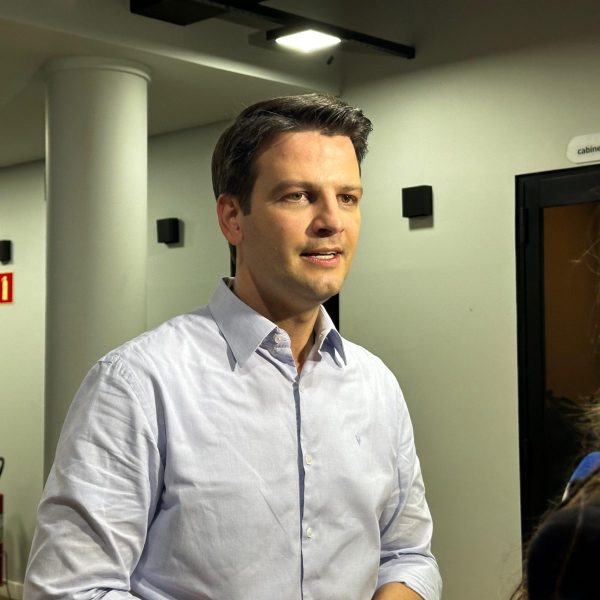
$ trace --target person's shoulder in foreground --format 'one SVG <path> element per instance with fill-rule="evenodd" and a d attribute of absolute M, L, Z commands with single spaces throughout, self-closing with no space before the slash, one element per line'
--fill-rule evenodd
<path fill-rule="evenodd" d="M 594 600 L 598 598 L 598 579 L 596 570 L 600 548 L 600 452 L 595 450 L 585 455 L 572 474 L 561 500 L 542 519 L 525 549 L 524 578 L 511 597 L 512 600 Z M 584 409 L 584 421 L 586 425 L 586 443 L 597 449 L 600 445 L 600 410 L 597 404 L 592 404 Z"/>
<path fill-rule="evenodd" d="M 219 140 L 213 158 L 213 180 L 219 224 L 235 259 L 236 277 L 220 284 L 207 307 L 174 319 L 107 354 L 87 375 L 69 411 L 39 510 L 38 525 L 26 576 L 25 600 L 143 598 L 147 600 L 251 599 L 380 600 L 438 600 L 442 582 L 430 548 L 432 527 L 408 412 L 396 379 L 378 358 L 341 337 L 320 305 L 339 291 L 351 264 L 360 227 L 360 168 L 371 124 L 361 111 L 327 95 L 312 94 L 268 100 L 247 108 Z"/>

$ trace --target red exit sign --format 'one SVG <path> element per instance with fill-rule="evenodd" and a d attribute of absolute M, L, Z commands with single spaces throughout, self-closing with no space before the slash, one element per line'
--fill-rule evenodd
<path fill-rule="evenodd" d="M 13 273 L 0 273 L 0 303 L 13 303 Z"/>

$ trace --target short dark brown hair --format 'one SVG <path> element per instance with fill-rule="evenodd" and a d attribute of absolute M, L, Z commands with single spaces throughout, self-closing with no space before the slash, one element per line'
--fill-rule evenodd
<path fill-rule="evenodd" d="M 352 142 L 359 165 L 367 152 L 367 138 L 372 129 L 371 122 L 360 109 L 351 106 L 334 96 L 316 93 L 301 95 L 281 97 L 256 103 L 242 111 L 235 121 L 221 136 L 214 150 L 212 161 L 212 176 L 214 193 L 216 198 L 223 193 L 229 193 L 236 197 L 244 214 L 250 213 L 250 198 L 257 175 L 255 165 L 258 151 L 278 134 L 285 132 L 304 131 L 318 131 L 326 135 L 341 135 L 349 137 Z"/>

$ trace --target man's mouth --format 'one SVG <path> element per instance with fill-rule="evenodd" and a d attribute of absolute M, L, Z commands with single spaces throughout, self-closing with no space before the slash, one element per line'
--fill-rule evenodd
<path fill-rule="evenodd" d="M 312 257 L 323 260 L 326 260 L 335 258 L 339 253 L 337 252 L 309 252 L 305 253 L 302 253 L 302 256 L 307 256 Z"/>
<path fill-rule="evenodd" d="M 330 265 L 337 264 L 342 254 L 341 250 L 337 249 L 319 249 L 301 253 L 301 256 L 306 259 L 315 264 L 322 264 L 320 265 L 328 264 Z"/>

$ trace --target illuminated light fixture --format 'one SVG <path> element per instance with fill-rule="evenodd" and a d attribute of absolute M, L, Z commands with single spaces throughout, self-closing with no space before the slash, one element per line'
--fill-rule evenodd
<path fill-rule="evenodd" d="M 303 30 L 311 29 L 315 32 L 328 32 L 327 36 L 339 38 L 335 42 L 343 41 L 345 47 L 353 47 L 369 51 L 373 50 L 395 56 L 412 59 L 416 56 L 414 47 L 367 34 L 270 7 L 263 4 L 264 0 L 129 0 L 131 13 L 184 26 L 209 19 L 216 18 L 253 27 L 248 23 L 258 20 L 274 24 L 278 29 L 267 31 L 266 41 L 263 28 L 256 32 L 262 39 L 252 33 L 249 38 L 251 42 L 272 47 L 282 44 L 277 38 L 290 34 L 296 34 Z M 273 43 L 276 39 L 280 44 Z"/>
<path fill-rule="evenodd" d="M 276 43 L 286 48 L 305 53 L 310 53 L 337 45 L 341 42 L 341 38 L 312 29 L 309 29 L 295 33 L 286 35 L 281 35 L 275 38 Z"/>

